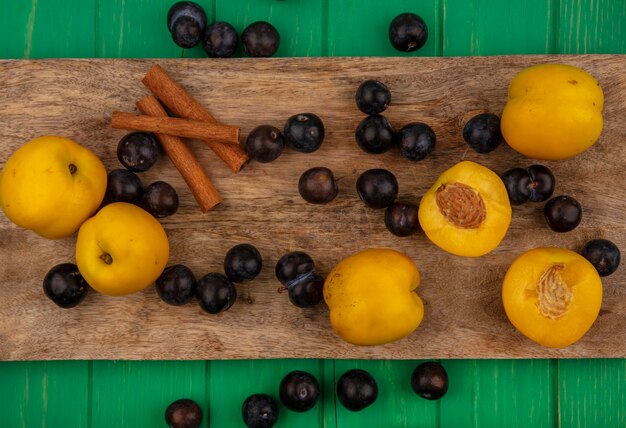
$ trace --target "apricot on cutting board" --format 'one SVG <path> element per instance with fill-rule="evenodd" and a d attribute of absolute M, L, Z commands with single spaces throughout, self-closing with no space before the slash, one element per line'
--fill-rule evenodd
<path fill-rule="evenodd" d="M 577 67 L 563 64 L 540 64 L 523 69 L 511 81 L 508 91 L 508 100 L 501 116 L 501 130 L 505 140 L 513 149 L 528 157 L 546 160 L 557 160 L 570 158 L 588 149 L 599 139 L 603 126 L 603 114 L 604 94 L 597 80 L 584 70 Z"/>
<path fill-rule="evenodd" d="M 502 288 L 502 297 L 505 311 L 512 324 L 523 334 L 532 340 L 546 347 L 559 348 L 571 345 L 584 336 L 598 316 L 602 300 L 602 286 L 600 277 L 592 264 L 579 254 L 569 250 L 560 248 L 536 248 L 525 252 L 512 263 L 505 276 Z"/>
<path fill-rule="evenodd" d="M 413 332 L 420 324 L 424 315 L 424 305 L 416 291 L 420 281 L 420 273 L 412 259 L 405 254 L 389 248 L 373 248 L 361 251 L 344 259 L 335 266 L 328 275 L 324 284 L 323 295 L 330 311 L 330 321 L 335 332 L 344 340 L 355 345 L 379 345 L 399 340 Z"/>
<path fill-rule="evenodd" d="M 169 243 L 166 232 L 160 222 L 147 212 L 136 205 L 123 202 L 118 202 L 105 205 L 97 214 L 83 223 L 79 229 L 76 244 L 76 264 L 80 273 L 91 287 L 101 293 L 112 296 L 121 296 L 141 291 L 157 280 L 165 268 L 169 255 Z"/>
<path fill-rule="evenodd" d="M 107 184 L 107 173 L 103 164 L 99 157 L 89 149 L 68 138 L 48 135 L 36 138 L 26 143 L 12 154 L 0 172 L 0 208 L 9 220 L 19 226 L 30 230 L 47 239 L 59 239 L 67 237 L 76 232 L 84 221 L 94 214 L 103 200 Z"/>
<path fill-rule="evenodd" d="M 421 227 L 432 242 L 447 252 L 460 256 L 477 257 L 486 254 L 496 248 L 505 236 L 511 221 L 511 207 L 506 189 L 499 176 L 486 167 L 471 161 L 462 161 L 443 173 L 423 197 L 420 203 L 418 216 Z"/>

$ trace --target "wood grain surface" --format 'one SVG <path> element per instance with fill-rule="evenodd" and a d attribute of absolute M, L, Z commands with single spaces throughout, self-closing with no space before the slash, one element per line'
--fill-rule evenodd
<path fill-rule="evenodd" d="M 61 310 L 43 296 L 41 285 L 45 273 L 55 264 L 74 260 L 75 237 L 49 242 L 0 218 L 0 360 L 79 359 L 383 358 L 388 359 L 444 358 L 626 357 L 626 283 L 623 266 L 604 281 L 604 297 L 600 317 L 580 342 L 562 350 L 545 349 L 522 336 L 506 319 L 500 299 L 500 284 L 508 266 L 522 251 L 538 246 L 555 245 L 577 250 L 590 238 L 608 238 L 626 249 L 624 165 L 626 158 L 626 56 L 592 55 L 587 56 L 513 56 L 461 58 L 366 58 L 231 60 L 157 60 L 223 123 L 240 125 L 244 137 L 253 127 L 268 123 L 281 128 L 289 115 L 310 111 L 318 114 L 326 124 L 327 136 L 321 150 L 309 155 L 288 150 L 272 164 L 250 163 L 235 175 L 199 141 L 189 144 L 225 200 L 219 207 L 203 215 L 174 166 L 165 157 L 141 177 L 145 185 L 160 178 L 178 189 L 181 205 L 176 215 L 162 220 L 171 244 L 170 263 L 186 263 L 198 276 L 222 270 L 224 253 L 236 243 L 249 242 L 260 248 L 265 266 L 257 280 L 237 287 L 241 298 L 229 311 L 213 316 L 203 313 L 195 303 L 176 308 L 161 302 L 153 288 L 120 299 L 92 293 L 74 310 Z M 367 168 L 389 168 L 399 179 L 401 200 L 416 202 L 441 172 L 463 159 L 475 160 L 500 173 L 509 168 L 534 163 L 504 146 L 485 156 L 466 149 L 460 130 L 467 112 L 486 110 L 499 114 L 504 106 L 508 82 L 522 67 L 542 62 L 562 62 L 582 67 L 597 77 L 605 92 L 605 128 L 598 144 L 571 161 L 545 162 L 557 176 L 556 194 L 569 194 L 581 202 L 584 212 L 582 224 L 571 233 L 557 234 L 545 227 L 540 204 L 514 207 L 512 224 L 500 248 L 476 260 L 449 255 L 431 244 L 422 233 L 409 238 L 396 238 L 385 229 L 382 211 L 367 209 L 359 200 L 354 189 L 357 176 Z M 44 133 L 68 136 L 96 151 L 108 169 L 120 168 L 115 154 L 117 143 L 126 132 L 110 128 L 110 115 L 113 110 L 133 111 L 136 100 L 148 93 L 140 82 L 153 60 L 39 60 L 0 62 L 0 168 L 21 144 Z M 273 275 L 275 263 L 284 252 L 299 250 L 309 252 L 324 275 L 342 258 L 363 248 L 385 246 L 409 253 L 423 274 L 419 292 L 425 303 L 425 319 L 417 331 L 404 340 L 380 347 L 357 347 L 341 341 L 331 330 L 325 305 L 304 311 L 291 305 Z M 384 81 L 392 90 L 392 104 L 386 114 L 396 127 L 412 121 L 427 122 L 439 138 L 434 154 L 417 164 L 403 159 L 396 150 L 382 155 L 367 155 L 356 146 L 353 130 L 363 117 L 354 104 L 354 90 L 366 77 Z M 325 206 L 307 205 L 296 192 L 299 175 L 311 166 L 329 166 L 340 179 L 338 199 Z"/>

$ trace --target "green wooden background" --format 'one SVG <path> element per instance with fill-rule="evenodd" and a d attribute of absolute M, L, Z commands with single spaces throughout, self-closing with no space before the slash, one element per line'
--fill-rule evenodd
<path fill-rule="evenodd" d="M 240 405 L 246 396 L 257 391 L 277 396 L 278 382 L 291 369 L 305 369 L 315 374 L 323 385 L 323 399 L 310 413 L 296 414 L 282 407 L 278 427 L 569 427 L 626 428 L 626 359 L 611 360 L 443 360 L 451 381 L 448 394 L 439 402 L 428 402 L 411 393 L 409 378 L 418 361 L 269 360 L 255 361 L 151 361 L 147 362 L 105 361 L 0 362 L 0 426 L 5 427 L 163 427 L 163 413 L 168 403 L 183 396 L 197 400 L 210 415 L 211 427 L 241 427 Z M 537 0 L 515 1 L 487 0 L 283 0 L 200 0 L 210 18 L 229 21 L 240 31 L 254 20 L 268 20 L 278 28 L 283 39 L 278 56 L 400 55 L 389 46 L 386 33 L 390 20 L 400 12 L 412 11 L 424 17 L 431 33 L 426 46 L 415 55 L 438 56 L 551 53 L 626 53 L 626 0 Z M 0 58 L 91 57 L 204 57 L 201 47 L 183 51 L 172 43 L 164 21 L 172 0 L 3 0 L 0 16 Z M 379 382 L 380 394 L 377 403 L 360 413 L 347 412 L 334 398 L 334 382 L 345 370 L 356 367 L 368 369 Z"/>

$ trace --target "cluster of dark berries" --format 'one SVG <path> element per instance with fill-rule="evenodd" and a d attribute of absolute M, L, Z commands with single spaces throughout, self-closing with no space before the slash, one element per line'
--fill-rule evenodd
<path fill-rule="evenodd" d="M 275 268 L 275 274 L 277 279 L 288 292 L 289 299 L 292 304 L 298 307 L 305 308 L 314 306 L 322 300 L 323 296 L 323 288 L 325 279 L 316 271 L 313 259 L 307 254 L 301 251 L 294 251 L 283 255 L 278 261 Z"/>
<path fill-rule="evenodd" d="M 378 396 L 378 386 L 373 376 L 367 371 L 360 369 L 352 369 L 347 371 L 338 379 L 336 387 L 337 398 L 344 407 L 351 411 L 360 411 L 368 407 L 374 403 Z M 413 371 L 410 378 L 411 387 L 415 393 L 423 398 L 431 400 L 437 400 L 443 397 L 446 393 L 448 389 L 448 377 L 445 368 L 440 364 L 436 362 L 425 362 L 418 365 Z"/>
<path fill-rule="evenodd" d="M 320 385 L 315 376 L 308 372 L 300 370 L 295 370 L 286 374 L 279 384 L 278 396 L 281 404 L 291 411 L 302 413 L 311 410 L 318 403 L 321 393 Z M 367 371 L 360 369 L 350 369 L 341 375 L 336 384 L 337 399 L 347 409 L 354 412 L 361 411 L 374 403 L 378 396 L 378 386 L 373 376 Z M 411 386 L 414 392 L 425 399 L 434 400 L 442 398 L 448 390 L 448 376 L 443 366 L 436 362 L 426 362 L 417 366 L 412 373 L 410 379 Z M 279 415 L 279 405 L 277 400 L 267 393 L 256 393 L 247 397 L 242 404 L 241 413 L 244 424 L 249 428 L 271 428 L 277 423 Z M 168 405 L 165 414 L 166 423 L 172 428 L 199 428 L 203 415 L 200 406 L 192 399 L 179 399 Z"/>
<path fill-rule="evenodd" d="M 543 211 L 546 222 L 551 229 L 557 232 L 568 232 L 576 228 L 582 219 L 582 209 L 580 203 L 572 197 L 563 195 L 551 198 L 555 187 L 555 176 L 548 167 L 541 165 L 532 165 L 526 168 L 512 168 L 503 173 L 501 177 L 512 205 L 518 205 L 528 202 L 546 202 Z"/>
<path fill-rule="evenodd" d="M 279 398 L 281 403 L 288 409 L 295 412 L 302 413 L 308 411 L 314 407 L 318 401 L 320 394 L 320 387 L 316 378 L 311 374 L 305 371 L 296 370 L 287 374 L 281 381 L 279 387 Z M 277 402 L 273 397 L 268 394 L 262 393 L 256 393 L 247 397 L 243 403 L 241 411 L 243 420 L 246 426 L 250 428 L 272 428 L 276 423 L 279 416 L 279 407 Z"/>
<path fill-rule="evenodd" d="M 178 264 L 167 267 L 155 282 L 157 292 L 161 299 L 170 305 L 183 305 L 196 298 L 201 308 L 207 313 L 214 314 L 227 310 L 233 305 L 237 297 L 237 291 L 233 283 L 239 283 L 252 280 L 259 274 L 262 268 L 262 258 L 260 253 L 253 245 L 244 243 L 234 246 L 227 252 L 224 262 L 224 274 L 216 272 L 208 273 L 197 280 L 192 271 L 184 265 Z"/>
<path fill-rule="evenodd" d="M 311 153 L 319 149 L 324 139 L 325 133 L 325 129 L 322 120 L 316 115 L 312 113 L 302 113 L 291 116 L 287 119 L 282 132 L 277 128 L 270 125 L 264 125 L 254 128 L 248 135 L 246 139 L 245 146 L 247 152 L 250 158 L 262 163 L 267 163 L 273 161 L 279 157 L 286 146 L 303 153 Z"/>
<path fill-rule="evenodd" d="M 397 143 L 403 156 L 409 160 L 418 161 L 423 159 L 434 150 L 436 143 L 436 136 L 433 130 L 427 124 L 420 122 L 410 123 L 401 128 L 398 133 L 387 118 L 380 114 L 391 104 L 391 93 L 387 86 L 377 80 L 366 80 L 358 87 L 355 98 L 357 107 L 368 116 L 360 122 L 355 131 L 355 138 L 358 145 L 365 153 L 378 154 L 386 152 Z"/>
<path fill-rule="evenodd" d="M 511 205 L 519 205 L 528 202 L 543 202 L 547 200 L 552 196 L 555 186 L 555 178 L 550 169 L 542 165 L 532 165 L 526 168 L 513 168 L 508 170 L 500 176 L 507 190 Z"/>
<path fill-rule="evenodd" d="M 528 202 L 546 202 L 543 208 L 544 217 L 548 226 L 554 231 L 563 233 L 573 230 L 580 224 L 582 217 L 582 206 L 575 198 L 565 195 L 551 197 L 555 187 L 555 176 L 548 167 L 541 165 L 532 165 L 526 168 L 512 168 L 503 173 L 501 177 L 512 205 L 518 205 Z M 620 251 L 614 243 L 605 239 L 595 239 L 586 243 L 581 251 L 581 255 L 591 262 L 602 277 L 612 274 L 620 264 Z"/>
<path fill-rule="evenodd" d="M 421 122 L 408 123 L 397 132 L 388 119 L 380 114 L 391 104 L 391 91 L 382 83 L 375 80 L 366 80 L 358 87 L 355 98 L 357 108 L 368 115 L 356 128 L 355 136 L 357 143 L 361 149 L 368 153 L 375 154 L 384 153 L 397 143 L 402 155 L 407 159 L 414 161 L 422 160 L 434 150 L 436 143 L 436 135 L 430 126 Z M 395 176 L 390 171 L 383 169 L 372 169 L 362 173 L 357 180 L 356 187 L 358 196 L 368 207 L 376 209 L 386 208 L 385 217 L 385 225 L 390 232 L 397 236 L 409 236 L 417 232 L 420 228 L 418 220 L 418 208 L 417 204 L 396 202 L 398 194 L 398 182 Z"/>
<path fill-rule="evenodd" d="M 398 182 L 393 173 L 385 169 L 371 169 L 362 173 L 358 178 L 356 184 L 356 190 L 358 195 L 367 207 L 375 209 L 386 209 L 384 219 L 387 229 L 392 233 L 397 236 L 403 237 L 412 235 L 420 229 L 418 218 L 418 207 L 416 204 L 396 202 L 399 190 Z"/>
<path fill-rule="evenodd" d="M 369 115 L 359 126 L 356 133 L 357 142 L 362 149 L 369 153 L 381 153 L 388 150 L 398 140 L 404 156 L 412 160 L 420 160 L 427 156 L 434 148 L 436 141 L 435 134 L 428 125 L 421 123 L 412 123 L 406 126 L 397 134 L 387 119 L 380 115 L 391 103 L 391 93 L 385 85 L 377 81 L 367 80 L 359 86 L 355 99 L 359 109 Z M 386 208 L 385 223 L 388 229 L 397 236 L 408 236 L 420 230 L 417 215 L 418 205 L 395 202 L 398 194 L 398 182 L 392 173 L 383 169 L 372 169 L 361 174 L 356 183 L 357 194 L 368 207 L 377 209 Z M 305 171 L 300 177 L 298 184 L 298 192 L 304 200 L 313 204 L 326 204 L 335 199 L 338 193 L 337 179 L 332 170 L 326 167 L 314 167 Z M 267 153 L 272 152 L 271 160 L 275 159 L 282 150 L 283 138 L 278 129 L 266 126 L 262 126 L 252 131 L 246 144 L 249 153 L 252 158 L 262 152 L 261 147 L 267 148 Z M 296 141 L 287 144 L 297 149 L 300 147 L 310 147 L 305 152 L 315 151 L 321 143 L 321 139 L 314 139 L 311 144 L 295 144 L 302 139 L 306 132 L 293 132 L 294 119 L 301 117 L 312 123 L 307 114 L 292 116 L 285 127 L 286 141 Z M 312 126 L 311 134 L 323 137 L 323 125 L 316 116 L 311 115 L 318 119 Z"/>
<path fill-rule="evenodd" d="M 393 173 L 384 169 L 371 169 L 362 173 L 358 178 L 356 184 L 356 190 L 357 194 L 367 207 L 375 209 L 385 209 L 385 225 L 390 232 L 397 236 L 403 237 L 412 235 L 420 230 L 418 218 L 418 205 L 411 203 L 396 202 L 399 189 L 398 182 Z M 305 201 L 315 204 L 324 204 L 333 201 L 338 193 L 337 179 L 329 168 L 323 167 L 314 167 L 304 172 L 299 179 L 298 188 L 300 194 Z"/>
<path fill-rule="evenodd" d="M 204 9 L 199 4 L 189 1 L 180 1 L 171 6 L 167 15 L 167 27 L 175 43 L 179 46 L 186 49 L 192 48 L 201 42 L 204 49 L 209 57 L 218 58 L 231 57 L 235 52 L 239 41 L 239 37 L 235 28 L 227 22 L 219 21 L 209 25 Z M 402 13 L 394 18 L 389 26 L 388 33 L 389 40 L 393 47 L 402 52 L 413 52 L 424 46 L 428 38 L 428 29 L 424 20 L 419 16 L 413 13 Z M 249 25 L 243 32 L 241 38 L 245 52 L 252 57 L 270 57 L 274 55 L 280 46 L 280 36 L 277 30 L 269 22 L 258 21 Z"/>
<path fill-rule="evenodd" d="M 296 370 L 287 374 L 281 381 L 279 387 L 279 394 L 280 401 L 287 409 L 300 413 L 308 411 L 314 407 L 318 401 L 320 394 L 320 386 L 316 378 L 306 371 Z M 243 421 L 248 428 L 271 428 L 276 424 L 279 414 L 279 407 L 277 402 L 270 394 L 256 393 L 247 397 L 242 404 L 241 413 Z M 175 401 L 168 406 L 165 412 L 165 420 L 170 428 L 197 428 L 201 426 L 203 415 L 201 408 L 195 401 L 186 398 Z"/>
<path fill-rule="evenodd" d="M 216 58 L 223 58 L 232 56 L 235 52 L 239 41 L 239 37 L 234 27 L 230 23 L 220 21 L 207 25 L 206 14 L 201 6 L 191 1 L 182 1 L 174 4 L 169 10 L 167 17 L 167 26 L 175 43 L 182 48 L 192 48 L 202 41 L 202 46 L 209 57 Z M 274 55 L 280 46 L 280 35 L 274 26 L 267 22 L 257 21 L 246 27 L 241 36 L 242 43 L 245 51 L 250 57 L 270 57 Z"/>
<path fill-rule="evenodd" d="M 248 134 L 245 144 L 246 150 L 250 158 L 262 163 L 268 163 L 278 158 L 286 146 L 302 153 L 312 153 L 319 149 L 324 140 L 325 130 L 322 120 L 316 115 L 312 113 L 301 113 L 292 116 L 287 119 L 282 132 L 276 127 L 269 125 L 263 125 L 255 128 Z M 333 200 L 338 192 L 336 180 L 331 170 L 325 167 L 315 167 L 306 171 L 301 175 L 298 186 L 300 195 L 308 202 L 316 204 L 324 204 Z"/>
<path fill-rule="evenodd" d="M 117 149 L 117 156 L 120 162 L 126 169 L 116 169 L 109 172 L 107 179 L 107 186 L 103 202 L 105 204 L 116 202 L 124 202 L 136 204 L 157 218 L 162 218 L 172 215 L 177 211 L 179 204 L 178 195 L 175 189 L 169 184 L 163 181 L 155 181 L 144 188 L 142 182 L 136 173 L 145 172 L 155 164 L 159 156 L 159 144 L 154 134 L 142 132 L 134 132 L 126 135 L 119 141 Z"/>

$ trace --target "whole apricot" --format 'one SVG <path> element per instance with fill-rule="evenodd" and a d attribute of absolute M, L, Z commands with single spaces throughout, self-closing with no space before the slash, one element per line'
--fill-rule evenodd
<path fill-rule="evenodd" d="M 104 197 L 107 184 L 107 173 L 99 157 L 87 148 L 68 138 L 57 136 L 44 136 L 29 141 L 12 154 L 0 173 L 0 206 L 9 220 L 21 227 L 31 230 L 39 235 L 49 239 L 59 239 L 72 235 L 99 207 Z"/>
<path fill-rule="evenodd" d="M 330 310 L 330 321 L 335 332 L 347 342 L 358 345 L 378 345 L 398 340 L 408 335 L 418 327 L 423 318 L 424 310 L 422 301 L 415 291 L 420 281 L 420 273 L 413 261 L 406 255 L 395 250 L 382 248 L 383 249 L 368 249 L 349 256 L 336 265 L 327 276 L 323 289 L 324 298 Z"/>
<path fill-rule="evenodd" d="M 563 64 L 540 64 L 523 69 L 511 81 L 508 91 L 508 100 L 501 116 L 501 130 L 505 140 L 512 148 L 530 158 L 549 160 L 558 160 L 572 157 L 586 150 L 598 140 L 603 127 L 603 118 L 602 113 L 604 101 L 603 91 L 596 79 L 584 70 L 577 67 Z"/>
<path fill-rule="evenodd" d="M 76 245 L 76 263 L 80 272 L 91 287 L 106 295 L 119 296 L 137 292 L 151 285 L 163 272 L 169 256 L 169 242 L 165 231 L 159 221 L 144 210 L 132 204 L 121 202 L 116 202 L 103 207 L 97 214 L 83 223 L 79 230 Z"/>

